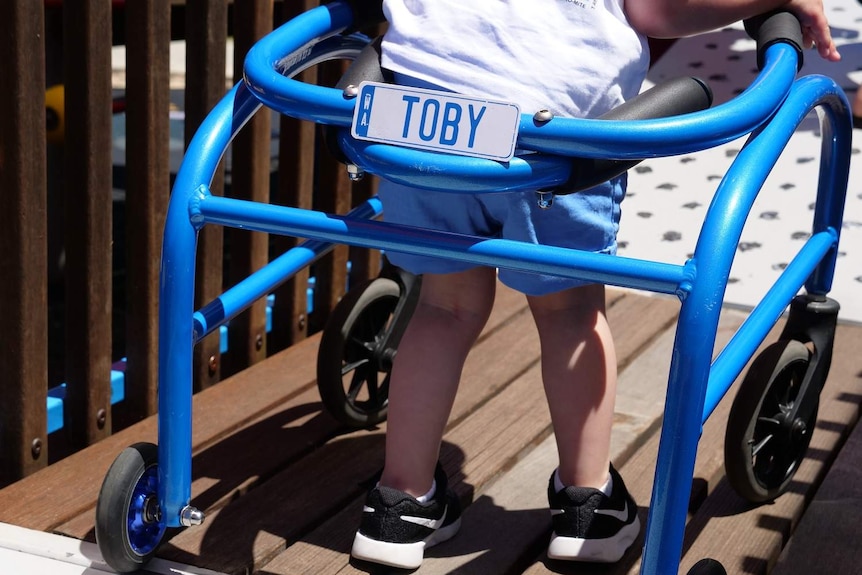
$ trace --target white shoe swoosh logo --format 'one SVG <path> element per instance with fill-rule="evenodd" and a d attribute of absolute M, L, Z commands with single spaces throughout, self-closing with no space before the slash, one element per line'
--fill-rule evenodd
<path fill-rule="evenodd" d="M 627 521 L 629 512 L 627 501 L 624 503 L 624 507 L 621 511 L 610 509 L 595 509 L 594 512 L 596 514 L 609 516 L 619 520 L 623 522 Z"/>
<path fill-rule="evenodd" d="M 400 516 L 401 520 L 435 530 L 440 528 L 444 523 L 448 510 L 448 505 L 441 518 L 436 520 L 428 518 L 404 515 Z"/>

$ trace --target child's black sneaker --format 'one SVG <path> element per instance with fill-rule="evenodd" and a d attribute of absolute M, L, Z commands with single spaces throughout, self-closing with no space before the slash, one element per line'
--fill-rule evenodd
<path fill-rule="evenodd" d="M 594 488 L 568 487 L 557 493 L 553 474 L 548 489 L 549 504 L 552 516 L 553 532 L 548 549 L 549 558 L 562 560 L 609 563 L 619 561 L 637 537 L 640 529 L 637 506 L 627 490 L 621 477 L 611 465 L 612 491 L 610 497 Z"/>
<path fill-rule="evenodd" d="M 449 489 L 446 474 L 438 463 L 435 473 L 436 490 L 431 500 L 422 504 L 414 497 L 395 489 L 378 486 L 371 490 L 367 497 L 360 526 L 354 538 L 351 555 L 358 559 L 405 569 L 418 568 L 422 562 L 425 549 L 449 539 L 457 533 L 461 520 L 461 509 L 456 495 Z"/>

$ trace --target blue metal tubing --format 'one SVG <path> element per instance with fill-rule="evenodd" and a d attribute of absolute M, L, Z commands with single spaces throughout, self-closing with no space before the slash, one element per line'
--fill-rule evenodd
<path fill-rule="evenodd" d="M 563 248 L 498 239 L 488 239 L 376 221 L 358 220 L 304 209 L 259 204 L 254 202 L 206 195 L 197 202 L 198 217 L 209 223 L 283 235 L 292 235 L 369 248 L 440 257 L 482 265 L 506 268 L 522 271 L 543 273 L 671 294 L 679 293 L 692 279 L 691 270 L 684 266 L 572 250 Z"/>
<path fill-rule="evenodd" d="M 772 122 L 758 136 L 758 141 L 785 142 L 792 136 L 792 131 L 815 105 L 821 107 L 821 145 L 820 174 L 811 236 L 750 315 L 713 364 L 702 419 L 707 419 L 784 310 L 787 304 L 804 284 L 808 293 L 825 295 L 831 286 L 841 227 L 849 170 L 851 135 L 849 111 L 844 93 L 833 81 L 823 77 L 805 77 L 795 84 L 787 100 Z M 751 155 L 758 158 L 761 151 L 753 150 Z M 768 163 L 772 158 L 764 156 L 762 161 Z"/>
<path fill-rule="evenodd" d="M 244 71 L 245 82 L 257 98 L 269 107 L 292 117 L 327 124 L 349 125 L 353 112 L 354 102 L 345 98 L 340 90 L 312 85 L 285 77 L 281 69 L 308 59 L 313 44 L 341 32 L 351 24 L 353 16 L 350 8 L 345 2 L 336 2 L 309 10 L 292 19 L 258 41 L 246 56 Z"/>
<path fill-rule="evenodd" d="M 715 332 L 730 263 L 749 204 L 746 190 L 757 190 L 767 174 L 756 167 L 777 154 L 756 133 L 722 184 L 711 212 L 720 214 L 722 201 L 737 218 L 723 216 L 707 221 L 692 262 L 679 266 L 496 240 L 485 240 L 276 206 L 268 206 L 211 196 L 207 188 L 227 144 L 262 102 L 291 116 L 344 126 L 349 125 L 353 103 L 336 90 L 307 85 L 285 78 L 276 69 L 292 72 L 315 59 L 313 43 L 347 28 L 352 16 L 343 1 L 302 14 L 257 44 L 246 60 L 246 83 L 231 91 L 205 120 L 190 146 L 176 182 L 166 222 L 160 292 L 159 496 L 163 519 L 168 527 L 180 526 L 180 514 L 191 498 L 191 350 L 195 335 L 193 327 L 193 292 L 196 233 L 206 222 L 369 247 L 440 256 L 487 265 L 553 274 L 680 295 L 683 300 L 671 372 L 656 476 L 666 480 L 655 484 L 643 569 L 647 572 L 672 572 L 678 567 L 688 494 L 698 436 L 693 432 L 701 423 Z M 670 119 L 639 122 L 599 122 L 561 118 L 537 127 L 526 114 L 521 125 L 524 147 L 590 157 L 640 158 L 691 152 L 712 147 L 755 129 L 768 119 L 784 99 L 796 73 L 796 54 L 777 44 L 767 51 L 764 71 L 746 92 L 731 102 L 708 111 Z M 833 217 L 841 212 L 838 202 L 824 199 L 817 212 L 826 229 L 835 229 Z M 243 287 L 221 304 L 226 316 L 261 286 Z M 849 128 L 836 123 L 836 140 L 849 140 Z M 849 144 L 838 141 L 829 154 L 840 157 Z M 817 286 L 825 286 L 831 269 L 820 269 Z M 835 104 L 827 114 L 832 125 L 840 112 Z M 409 156 L 392 151 L 395 164 Z M 810 245 L 817 245 L 824 236 L 818 231 Z M 433 154 L 434 162 L 445 162 L 448 156 Z M 551 171 L 560 170 L 559 163 L 548 160 Z M 827 176 L 834 185 L 839 177 Z"/>
<path fill-rule="evenodd" d="M 789 303 L 814 270 L 823 260 L 827 253 L 837 245 L 837 235 L 832 230 L 818 233 L 810 238 L 756 307 L 752 311 L 713 363 L 710 373 L 702 417 L 703 423 L 707 420 L 743 369 L 748 360 L 752 356 Z"/>
<path fill-rule="evenodd" d="M 821 77 L 810 77 L 797 82 L 773 120 L 763 129 L 755 131 L 720 184 L 701 231 L 693 259 L 697 278 L 681 309 L 671 366 L 666 402 L 641 573 L 668 573 L 677 571 L 680 560 L 685 521 L 698 441 L 705 414 L 727 389 L 740 361 L 744 364 L 753 352 L 755 336 L 763 337 L 803 281 L 806 273 L 821 274 L 831 273 L 841 222 L 841 208 L 846 191 L 850 152 L 850 121 L 845 95 L 832 81 Z M 733 343 L 729 351 L 712 377 L 710 365 L 721 306 L 732 261 L 745 220 L 762 185 L 793 132 L 811 109 L 819 105 L 828 109 L 824 117 L 827 154 L 821 159 L 821 175 L 828 171 L 827 185 L 819 185 L 814 233 L 753 316 L 740 339 Z M 710 401 L 706 402 L 707 391 L 711 386 Z"/>
<path fill-rule="evenodd" d="M 224 324 L 252 303 L 270 292 L 277 286 L 300 270 L 314 262 L 333 248 L 335 244 L 314 240 L 307 240 L 289 250 L 235 285 L 206 305 L 194 314 L 194 344 Z M 374 198 L 365 202 L 350 212 L 347 217 L 354 219 L 367 219 L 379 216 L 382 212 L 382 206 L 379 200 Z"/>
<path fill-rule="evenodd" d="M 223 153 L 230 141 L 261 105 L 241 83 L 229 92 L 207 117 L 191 141 L 175 182 L 168 210 L 164 233 L 160 284 L 159 341 L 159 408 L 158 415 L 159 481 L 158 485 L 160 506 L 163 520 L 168 527 L 179 527 L 181 511 L 189 503 L 191 496 L 191 448 L 192 360 L 195 251 L 199 226 L 190 215 L 190 207 L 209 185 Z"/>
<path fill-rule="evenodd" d="M 795 77 L 797 62 L 796 50 L 778 42 L 766 51 L 764 68 L 748 89 L 733 100 L 709 110 L 671 118 L 641 121 L 595 121 L 573 118 L 556 118 L 544 124 L 536 124 L 531 114 L 522 114 L 518 148 L 552 153 L 556 155 L 601 158 L 637 159 L 694 152 L 716 146 L 748 133 L 764 122 L 782 102 Z M 345 29 L 352 21 L 351 9 L 343 2 L 338 1 L 311 10 L 284 24 L 259 41 L 250 51 L 245 62 L 245 80 L 252 92 L 269 107 L 293 117 L 345 127 L 350 125 L 355 102 L 336 89 L 310 85 L 284 76 L 280 70 L 307 58 L 313 44 Z M 445 165 L 456 156 L 426 152 L 433 163 Z M 397 152 L 392 155 L 400 165 Z M 495 163 L 485 160 L 483 166 Z M 363 161 L 357 157 L 350 160 Z"/>

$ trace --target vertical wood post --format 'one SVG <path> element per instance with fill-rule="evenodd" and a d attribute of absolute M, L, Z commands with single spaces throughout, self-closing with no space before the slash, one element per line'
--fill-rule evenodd
<path fill-rule="evenodd" d="M 5 67 L 4 74 L 15 81 L 5 82 L 0 97 L 0 202 L 0 305 L 0 415 L 0 486 L 10 483 L 45 466 L 47 461 L 46 397 L 47 383 L 47 298 L 46 185 L 44 18 L 42 3 L 6 2 L 0 10 L 0 60 Z"/>
<path fill-rule="evenodd" d="M 346 245 L 338 245 L 326 256 L 320 259 L 315 267 L 315 310 L 312 330 L 322 329 L 331 311 L 344 294 L 347 282 L 347 266 L 349 250 Z M 318 141 L 317 148 L 317 171 L 315 185 L 315 209 L 329 213 L 344 214 L 350 210 L 352 201 L 352 183 L 349 179 L 345 168 Z M 346 62 L 333 61 L 321 64 L 320 80 L 323 85 L 335 85 L 346 69 Z"/>
<path fill-rule="evenodd" d="M 111 134 L 112 130 L 111 57 L 111 0 L 80 0 L 64 3 L 64 36 L 66 44 L 64 67 L 66 110 L 65 190 L 66 230 L 66 376 L 67 388 L 65 426 L 73 447 L 81 448 L 109 435 L 111 431 L 110 377 L 112 332 L 111 323 L 112 293 L 112 213 Z"/>
<path fill-rule="evenodd" d="M 198 127 L 211 109 L 226 93 L 225 67 L 226 63 L 225 50 L 228 24 L 227 3 L 223 0 L 186 0 L 185 27 L 187 41 L 185 91 L 185 129 L 184 134 L 186 148 Z M 198 241 L 195 293 L 196 307 L 204 305 L 223 292 L 223 229 L 218 226 L 206 226 L 200 233 Z M 197 344 L 193 354 L 195 390 L 205 389 L 220 380 L 220 343 L 218 330 Z M 215 195 L 223 195 L 224 179 L 224 168 L 222 162 L 209 189 Z"/>
<path fill-rule="evenodd" d="M 157 412 L 158 360 L 158 298 L 161 243 L 170 189 L 169 120 L 170 96 L 169 77 L 170 21 L 170 0 L 151 0 L 146 2 L 129 2 L 125 4 L 126 18 L 126 173 L 126 352 L 127 360 L 125 400 L 118 412 L 123 414 L 124 423 L 130 424 Z"/>
<path fill-rule="evenodd" d="M 314 123 L 302 121 L 282 115 L 280 121 L 278 184 L 272 198 L 273 203 L 306 209 L 312 209 L 314 181 L 314 157 L 316 128 Z M 304 339 L 308 332 L 307 290 L 309 275 L 309 268 L 303 268 L 275 291 L 275 301 L 273 309 L 273 326 L 269 340 L 275 350 L 283 349 Z M 320 4 L 317 0 L 284 1 L 282 15 L 285 21 Z M 273 250 L 279 254 L 297 245 L 298 239 L 286 236 L 273 236 L 272 241 Z M 317 80 L 317 70 L 313 68 L 303 73 L 299 78 L 304 82 L 314 84 Z"/>
<path fill-rule="evenodd" d="M 270 199 L 271 146 L 272 136 L 271 113 L 268 108 L 262 107 L 236 136 L 232 148 L 232 197 L 264 203 L 268 203 Z M 266 357 L 266 299 L 261 298 L 232 320 L 229 333 L 230 365 L 232 372 L 242 370 Z M 238 81 L 242 76 L 245 55 L 257 40 L 272 30 L 273 18 L 273 0 L 234 0 L 234 31 L 235 35 L 234 56 L 234 78 Z M 234 285 L 268 263 L 268 235 L 263 233 L 232 229 L 230 233 L 230 249 L 229 284 Z"/>

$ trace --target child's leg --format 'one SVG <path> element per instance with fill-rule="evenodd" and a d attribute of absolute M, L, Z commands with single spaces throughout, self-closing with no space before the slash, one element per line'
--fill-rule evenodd
<path fill-rule="evenodd" d="M 604 285 L 589 285 L 538 297 L 532 296 L 528 299 L 539 332 L 542 352 L 542 373 L 560 458 L 559 476 L 563 484 L 599 488 L 608 480 L 610 444 L 617 379 L 615 350 L 605 314 Z"/>
<path fill-rule="evenodd" d="M 415 496 L 422 495 L 430 489 L 444 430 L 452 407 L 466 356 L 488 319 L 493 303 L 496 284 L 495 270 L 488 268 L 474 268 L 467 271 L 449 274 L 427 274 L 423 278 L 419 303 L 400 345 L 391 376 L 387 425 L 385 467 L 380 483 Z"/>

